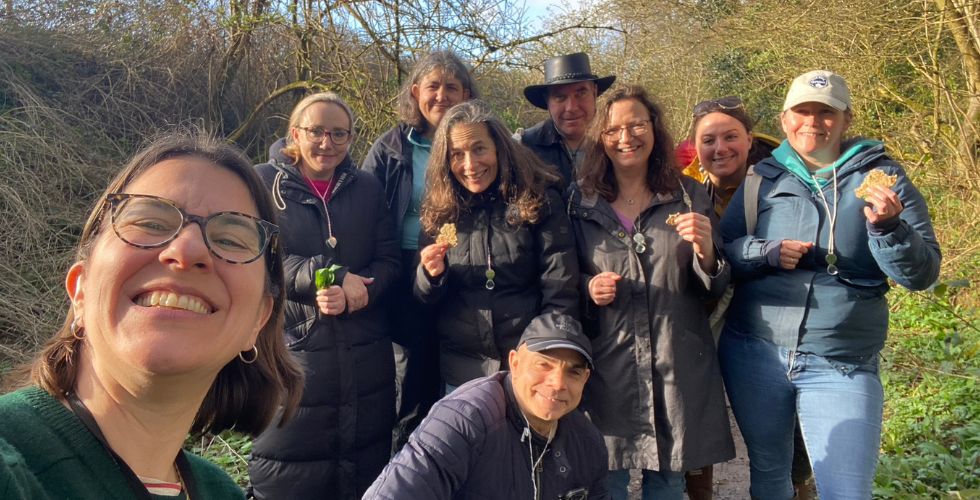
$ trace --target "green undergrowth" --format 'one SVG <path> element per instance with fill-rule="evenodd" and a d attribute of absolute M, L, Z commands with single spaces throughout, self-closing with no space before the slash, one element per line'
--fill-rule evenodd
<path fill-rule="evenodd" d="M 980 359 L 980 316 L 976 310 L 970 310 L 954 305 L 955 293 L 967 293 L 967 282 L 953 282 L 929 292 L 912 293 L 895 290 L 891 296 L 893 307 L 891 331 L 883 354 L 882 377 L 886 397 L 880 459 L 874 492 L 875 498 L 980 498 Z"/>
<path fill-rule="evenodd" d="M 219 466 L 233 478 L 243 488 L 248 485 L 247 459 L 252 447 L 252 441 L 248 436 L 232 431 L 227 431 L 217 435 L 210 434 L 194 438 L 189 438 L 185 443 L 184 447 L 189 451 L 203 457 Z"/>
<path fill-rule="evenodd" d="M 886 397 L 880 460 L 874 487 L 874 497 L 884 499 L 980 499 L 980 349 L 980 313 L 951 304 L 957 293 L 969 293 L 965 282 L 953 282 L 935 291 L 914 293 L 896 289 L 890 295 L 892 306 L 891 330 L 883 355 L 881 375 Z M 247 457 L 251 450 L 251 439 L 234 431 L 188 440 L 186 448 L 218 464 L 244 487 L 248 484 Z"/>

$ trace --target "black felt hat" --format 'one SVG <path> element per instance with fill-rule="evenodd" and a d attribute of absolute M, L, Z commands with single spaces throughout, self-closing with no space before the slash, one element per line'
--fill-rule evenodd
<path fill-rule="evenodd" d="M 526 86 L 523 92 L 526 98 L 530 103 L 539 108 L 547 109 L 547 89 L 552 86 L 561 85 L 584 81 L 595 81 L 600 95 L 612 85 L 616 79 L 614 75 L 600 77 L 592 73 L 589 57 L 586 53 L 575 53 L 549 59 L 544 62 L 545 84 Z"/>

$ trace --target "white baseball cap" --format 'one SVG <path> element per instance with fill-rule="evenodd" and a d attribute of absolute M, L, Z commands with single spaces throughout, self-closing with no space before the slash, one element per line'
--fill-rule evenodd
<path fill-rule="evenodd" d="M 841 111 L 845 111 L 851 107 L 851 98 L 847 84 L 843 77 L 832 72 L 823 70 L 815 70 L 802 74 L 794 79 L 789 89 L 783 107 L 783 112 L 799 104 L 809 102 L 819 102 L 830 106 Z"/>

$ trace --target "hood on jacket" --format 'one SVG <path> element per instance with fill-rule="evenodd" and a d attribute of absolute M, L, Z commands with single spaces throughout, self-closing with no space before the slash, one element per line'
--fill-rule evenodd
<path fill-rule="evenodd" d="M 785 139 L 772 153 L 772 157 L 788 171 L 796 177 L 813 192 L 817 193 L 830 182 L 828 178 L 830 173 L 847 164 L 856 165 L 884 154 L 883 143 L 879 141 L 860 138 L 856 138 L 842 144 L 842 153 L 833 164 L 811 173 L 799 155 Z M 846 173 L 843 171 L 838 171 L 838 175 Z"/>

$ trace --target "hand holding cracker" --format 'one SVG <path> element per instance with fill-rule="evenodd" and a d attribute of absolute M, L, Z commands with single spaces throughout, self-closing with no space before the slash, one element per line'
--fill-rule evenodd
<path fill-rule="evenodd" d="M 891 189 L 897 181 L 897 175 L 889 175 L 877 168 L 868 173 L 861 185 L 855 191 L 855 195 L 861 198 L 871 206 L 864 207 L 864 213 L 868 221 L 873 225 L 887 225 L 905 209 L 896 192 Z"/>
<path fill-rule="evenodd" d="M 867 201 L 873 187 L 879 187 L 891 188 L 897 181 L 897 175 L 889 175 L 880 169 L 875 168 L 868 173 L 859 187 L 855 191 L 855 196 Z"/>
<path fill-rule="evenodd" d="M 449 247 L 455 247 L 458 243 L 458 239 L 456 229 L 456 225 L 453 223 L 446 223 L 441 226 L 439 233 L 436 239 L 436 244 L 445 245 Z"/>

